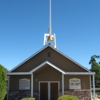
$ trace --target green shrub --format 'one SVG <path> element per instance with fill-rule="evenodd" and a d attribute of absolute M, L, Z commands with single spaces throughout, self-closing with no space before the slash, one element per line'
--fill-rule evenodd
<path fill-rule="evenodd" d="M 20 99 L 23 100 L 35 100 L 35 98 L 22 98 L 24 99 Z"/>
<path fill-rule="evenodd" d="M 6 89 L 6 73 L 4 68 L 0 63 L 0 100 L 4 100 L 4 98 L 7 92 Z"/>
<path fill-rule="evenodd" d="M 71 95 L 62 95 L 64 96 L 60 96 L 57 100 L 80 100 L 76 97 Z"/>

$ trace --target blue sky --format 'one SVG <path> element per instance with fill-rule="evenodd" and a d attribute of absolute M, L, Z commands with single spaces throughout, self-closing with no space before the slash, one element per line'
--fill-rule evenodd
<path fill-rule="evenodd" d="M 44 33 L 48 33 L 49 19 L 49 0 L 0 0 L 0 63 L 9 70 L 10 70 L 17 65 L 36 52 L 42 48 L 43 48 L 43 41 Z M 53 33 L 56 33 L 57 41 L 57 49 L 65 54 L 74 60 L 82 65 L 87 68 L 90 68 L 90 65 L 88 63 L 90 59 L 91 56 L 95 54 L 100 56 L 100 4 L 100 0 L 52 0 L 52 27 Z M 96 60 L 100 62 L 100 59 Z"/>

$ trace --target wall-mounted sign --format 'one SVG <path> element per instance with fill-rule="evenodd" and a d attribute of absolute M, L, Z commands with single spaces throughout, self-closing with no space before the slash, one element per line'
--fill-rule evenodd
<path fill-rule="evenodd" d="M 30 79 L 22 78 L 24 79 L 20 79 L 19 82 L 19 89 L 22 90 L 29 90 L 30 88 Z"/>

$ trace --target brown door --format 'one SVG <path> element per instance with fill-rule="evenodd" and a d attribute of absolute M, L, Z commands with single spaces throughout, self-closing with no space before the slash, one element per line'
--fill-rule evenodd
<path fill-rule="evenodd" d="M 50 94 L 51 100 L 57 100 L 58 96 L 58 83 L 50 83 Z"/>
<path fill-rule="evenodd" d="M 40 83 L 40 100 L 48 100 L 48 83 Z"/>

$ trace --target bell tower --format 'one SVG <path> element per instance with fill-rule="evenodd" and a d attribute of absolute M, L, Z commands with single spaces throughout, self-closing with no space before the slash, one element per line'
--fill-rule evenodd
<path fill-rule="evenodd" d="M 56 47 L 56 37 L 55 33 L 52 33 L 52 18 L 51 13 L 52 15 L 51 11 L 52 13 L 51 8 L 51 0 L 50 0 L 49 11 L 49 26 L 48 33 L 45 33 L 44 36 L 44 46 L 48 44 L 51 44 L 55 49 Z"/>

